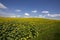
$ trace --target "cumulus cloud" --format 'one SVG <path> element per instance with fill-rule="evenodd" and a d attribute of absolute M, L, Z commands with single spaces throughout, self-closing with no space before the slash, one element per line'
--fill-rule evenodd
<path fill-rule="evenodd" d="M 16 16 L 8 16 L 12 18 L 13 17 L 15 18 Z"/>
<path fill-rule="evenodd" d="M 50 12 L 48 11 L 42 11 L 42 13 L 46 13 L 46 14 Z"/>
<path fill-rule="evenodd" d="M 0 4 L 0 8 L 2 9 L 6 9 L 7 7 L 1 3 Z"/>
<path fill-rule="evenodd" d="M 39 18 L 45 18 L 46 15 L 39 15 Z"/>
<path fill-rule="evenodd" d="M 25 13 L 25 16 L 29 16 L 29 13 Z"/>
<path fill-rule="evenodd" d="M 52 17 L 59 17 L 60 15 L 60 14 L 47 14 L 47 16 Z"/>
<path fill-rule="evenodd" d="M 34 10 L 31 12 L 36 13 L 37 13 L 37 10 Z"/>
<path fill-rule="evenodd" d="M 0 12 L 0 16 L 3 17 L 20 17 L 20 15 L 12 13 L 2 12 Z"/>
<path fill-rule="evenodd" d="M 21 12 L 21 10 L 17 9 L 18 10 L 14 10 L 17 12 Z"/>
<path fill-rule="evenodd" d="M 17 17 L 20 17 L 20 15 L 12 15 L 8 17 L 15 17 L 13 18 Z"/>

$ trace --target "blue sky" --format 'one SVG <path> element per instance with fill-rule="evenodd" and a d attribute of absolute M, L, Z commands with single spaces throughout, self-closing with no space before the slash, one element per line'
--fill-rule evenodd
<path fill-rule="evenodd" d="M 47 18 L 53 18 L 60 19 L 60 0 L 0 0 L 0 16 L 2 16 L 6 17 L 4 16 L 9 17 L 34 17 Z"/>

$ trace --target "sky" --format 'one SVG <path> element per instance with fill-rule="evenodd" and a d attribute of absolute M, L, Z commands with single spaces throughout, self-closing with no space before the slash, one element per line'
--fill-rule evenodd
<path fill-rule="evenodd" d="M 60 19 L 60 0 L 0 0 L 0 16 L 7 17 L 34 17 L 43 18 L 47 18 Z"/>

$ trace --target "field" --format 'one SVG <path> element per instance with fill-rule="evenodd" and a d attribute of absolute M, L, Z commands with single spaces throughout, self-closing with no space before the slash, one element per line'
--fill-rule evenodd
<path fill-rule="evenodd" d="M 37 18 L 1 18 L 0 16 L 0 40 L 60 40 L 60 20 L 53 20 L 49 19 Z"/>

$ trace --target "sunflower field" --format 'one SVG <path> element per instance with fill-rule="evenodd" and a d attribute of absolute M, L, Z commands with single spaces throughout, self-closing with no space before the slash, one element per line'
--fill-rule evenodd
<path fill-rule="evenodd" d="M 60 40 L 60 20 L 53 20 L 49 19 L 37 18 L 1 18 L 0 16 L 0 40 Z"/>

